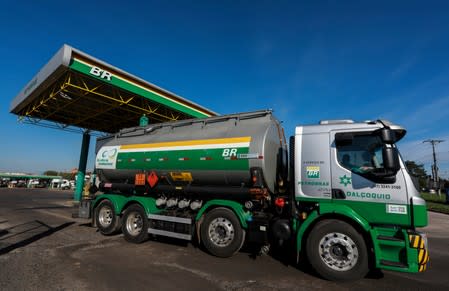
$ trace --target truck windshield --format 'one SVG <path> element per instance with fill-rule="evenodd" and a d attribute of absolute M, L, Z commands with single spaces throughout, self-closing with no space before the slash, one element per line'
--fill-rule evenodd
<path fill-rule="evenodd" d="M 349 170 L 356 173 L 367 173 L 377 168 L 383 168 L 382 142 L 379 136 L 364 134 L 357 134 L 351 135 L 351 138 L 339 137 L 338 132 L 336 135 L 336 140 L 337 158 L 340 165 Z"/>

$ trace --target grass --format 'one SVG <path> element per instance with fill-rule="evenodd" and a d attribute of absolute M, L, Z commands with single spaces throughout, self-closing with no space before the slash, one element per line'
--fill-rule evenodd
<path fill-rule="evenodd" d="M 445 195 L 446 197 L 446 194 L 442 192 L 441 197 L 437 194 L 423 193 L 421 193 L 422 198 L 426 199 L 427 204 L 427 208 L 428 210 L 442 213 L 449 214 L 449 204 L 445 204 L 446 200 Z"/>

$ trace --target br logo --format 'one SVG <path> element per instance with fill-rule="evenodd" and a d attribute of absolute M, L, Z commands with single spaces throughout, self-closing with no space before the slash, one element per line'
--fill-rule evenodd
<path fill-rule="evenodd" d="M 237 148 L 233 148 L 231 149 L 227 148 L 223 150 L 222 156 L 225 157 L 229 157 L 236 156 L 237 154 Z"/>
<path fill-rule="evenodd" d="M 90 73 L 91 74 L 93 75 L 109 81 L 111 81 L 112 74 L 109 72 L 105 70 L 103 70 L 95 66 L 91 68 Z"/>
<path fill-rule="evenodd" d="M 320 167 L 316 166 L 308 166 L 307 168 L 306 166 L 307 178 L 317 179 L 320 178 Z"/>

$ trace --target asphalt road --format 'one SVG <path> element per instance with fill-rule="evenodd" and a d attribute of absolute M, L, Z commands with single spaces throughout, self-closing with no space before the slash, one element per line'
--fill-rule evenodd
<path fill-rule="evenodd" d="M 38 189 L 12 189 L 0 188 L 0 290 L 134 290 L 138 289 L 155 290 L 300 290 L 304 289 L 359 290 L 430 290 L 449 289 L 449 216 L 429 212 L 430 224 L 425 230 L 429 236 L 431 261 L 429 270 L 425 273 L 415 274 L 388 272 L 373 274 L 362 280 L 349 283 L 336 283 L 323 280 L 317 277 L 305 267 L 287 264 L 284 260 L 268 256 L 253 257 L 250 253 L 242 251 L 230 259 L 215 258 L 194 245 L 174 240 L 151 240 L 139 245 L 126 243 L 121 235 L 104 237 L 83 220 L 71 218 L 71 191 L 53 191 Z"/>

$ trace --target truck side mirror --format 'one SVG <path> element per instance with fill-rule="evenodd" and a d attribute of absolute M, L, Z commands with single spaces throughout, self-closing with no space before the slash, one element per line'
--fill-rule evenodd
<path fill-rule="evenodd" d="M 396 137 L 395 132 L 390 129 L 384 128 L 379 131 L 379 132 L 382 142 L 388 144 L 392 144 L 396 142 Z"/>
<path fill-rule="evenodd" d="M 399 170 L 400 169 L 399 156 L 397 148 L 384 146 L 382 151 L 383 157 L 383 161 L 384 167 L 387 171 L 388 172 L 394 172 L 395 175 Z"/>
<path fill-rule="evenodd" d="M 403 129 L 397 129 L 383 128 L 376 131 L 377 135 L 380 136 L 381 139 L 384 144 L 393 144 L 397 142 L 402 139 L 405 135 L 407 130 Z"/>
<path fill-rule="evenodd" d="M 396 148 L 390 146 L 384 145 L 382 150 L 383 160 L 383 167 L 374 169 L 371 171 L 364 174 L 373 181 L 377 183 L 392 184 L 396 182 L 396 174 L 400 169 L 399 154 Z"/>

